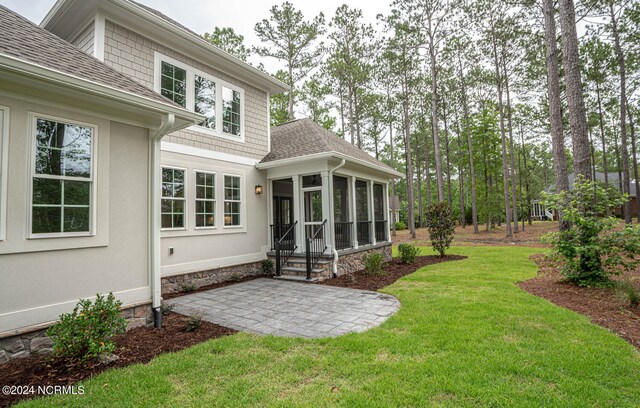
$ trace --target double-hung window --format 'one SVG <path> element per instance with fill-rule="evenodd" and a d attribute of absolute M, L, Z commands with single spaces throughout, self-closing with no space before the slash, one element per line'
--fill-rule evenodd
<path fill-rule="evenodd" d="M 166 97 L 188 109 L 204 116 L 205 120 L 196 127 L 200 131 L 235 141 L 244 141 L 244 90 L 206 73 L 200 71 L 180 62 L 160 54 L 156 54 L 156 79 L 156 90 Z"/>
<path fill-rule="evenodd" d="M 196 194 L 195 207 L 196 227 L 202 228 L 215 227 L 215 209 L 216 205 L 215 196 L 215 173 L 201 172 L 196 171 Z"/>
<path fill-rule="evenodd" d="M 162 167 L 162 189 L 161 212 L 161 227 L 164 229 L 181 229 L 186 227 L 185 220 L 185 170 L 173 168 Z"/>
<path fill-rule="evenodd" d="M 46 234 L 85 235 L 92 231 L 92 217 L 93 165 L 93 151 L 95 132 L 93 127 L 42 118 L 35 118 L 35 143 L 32 182 L 31 223 L 31 234 L 35 236 Z"/>
<path fill-rule="evenodd" d="M 224 175 L 224 225 L 228 227 L 231 226 L 241 226 L 241 182 L 239 176 Z"/>

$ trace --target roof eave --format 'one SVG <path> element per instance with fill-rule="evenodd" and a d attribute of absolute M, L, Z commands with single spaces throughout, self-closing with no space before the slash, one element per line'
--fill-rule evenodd
<path fill-rule="evenodd" d="M 186 123 L 185 127 L 194 124 L 200 123 L 205 119 L 204 116 L 180 108 L 131 93 L 65 73 L 11 56 L 0 53 L 0 68 L 43 80 L 49 82 L 70 87 L 87 93 L 96 95 L 103 98 L 112 99 L 122 103 L 162 114 L 171 113 L 175 115 L 180 121 Z"/>
<path fill-rule="evenodd" d="M 269 169 L 288 165 L 292 165 L 307 162 L 312 160 L 336 158 L 341 160 L 343 159 L 349 162 L 361 165 L 385 174 L 390 176 L 392 178 L 404 178 L 403 174 L 392 169 L 377 165 L 339 152 L 332 151 L 330 152 L 325 152 L 285 159 L 276 160 L 268 162 L 255 164 L 257 169 Z"/>

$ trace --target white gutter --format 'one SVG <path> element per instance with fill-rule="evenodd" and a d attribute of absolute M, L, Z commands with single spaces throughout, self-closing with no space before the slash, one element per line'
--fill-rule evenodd
<path fill-rule="evenodd" d="M 160 309 L 162 297 L 161 296 L 161 238 L 161 167 L 160 163 L 161 159 L 161 140 L 164 136 L 172 131 L 175 123 L 175 114 L 168 113 L 160 128 L 156 132 L 150 133 L 149 148 L 149 218 L 148 222 L 149 228 L 149 264 L 151 283 L 152 306 L 154 314 L 154 324 L 156 328 L 162 328 L 162 314 Z"/>
<path fill-rule="evenodd" d="M 335 247 L 335 231 L 334 229 L 335 223 L 331 228 L 332 233 L 334 241 L 332 246 L 333 256 L 333 264 L 332 268 L 333 276 L 337 277 L 338 270 L 337 266 L 339 258 L 339 255 Z M 332 186 L 333 180 L 333 173 L 337 170 L 342 167 L 346 164 L 346 160 L 342 159 L 340 164 L 336 166 L 329 171 L 330 182 Z M 330 204 L 330 222 L 334 223 L 333 222 L 334 218 L 334 206 Z"/>

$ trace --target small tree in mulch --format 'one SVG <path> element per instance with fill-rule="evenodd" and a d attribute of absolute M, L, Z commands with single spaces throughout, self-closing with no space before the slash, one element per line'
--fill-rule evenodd
<path fill-rule="evenodd" d="M 454 236 L 455 226 L 455 221 L 453 217 L 451 209 L 446 202 L 442 201 L 428 206 L 426 210 L 426 226 L 427 226 L 434 251 L 437 251 L 441 257 L 445 257 L 445 251 L 449 248 Z"/>
<path fill-rule="evenodd" d="M 612 285 L 611 275 L 618 274 L 623 270 L 634 270 L 640 262 L 640 228 L 629 226 L 617 231 L 618 218 L 604 216 L 611 209 L 621 206 L 628 200 L 628 196 L 622 195 L 616 190 L 611 188 L 607 189 L 601 183 L 578 177 L 575 181 L 573 190 L 554 194 L 545 194 L 543 202 L 550 208 L 557 210 L 563 214 L 563 221 L 567 227 L 563 231 L 546 234 L 542 241 L 552 245 L 551 257 L 561 262 L 562 267 L 561 272 L 569 282 L 582 286 L 608 287 Z"/>

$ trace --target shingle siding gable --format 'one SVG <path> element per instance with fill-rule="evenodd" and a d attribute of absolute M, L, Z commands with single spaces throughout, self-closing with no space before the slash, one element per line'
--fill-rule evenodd
<path fill-rule="evenodd" d="M 253 158 L 260 161 L 268 152 L 267 96 L 266 92 L 249 85 L 198 61 L 156 42 L 113 21 L 107 19 L 105 27 L 105 40 L 104 63 L 129 76 L 139 83 L 151 89 L 154 87 L 154 56 L 157 52 L 215 77 L 244 89 L 245 129 L 245 139 L 244 143 L 224 139 L 196 131 L 184 130 L 165 137 L 164 141 L 182 144 L 204 149 Z"/>

